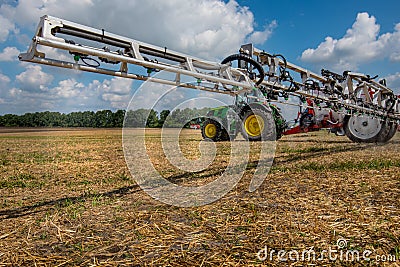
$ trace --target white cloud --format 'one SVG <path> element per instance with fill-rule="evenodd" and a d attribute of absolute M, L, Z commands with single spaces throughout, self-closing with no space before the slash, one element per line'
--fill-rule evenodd
<path fill-rule="evenodd" d="M 37 65 L 28 65 L 25 71 L 20 74 L 16 76 L 16 80 L 19 84 L 21 89 L 28 91 L 36 91 L 39 89 L 43 92 L 47 86 L 52 82 L 53 78 L 53 76 L 42 71 L 42 70 L 41 66 Z"/>
<path fill-rule="evenodd" d="M 1 15 L 1 12 L 0 14 L 0 42 L 2 42 L 6 41 L 11 31 L 12 32 L 17 32 L 17 30 L 14 24 L 9 20 Z"/>
<path fill-rule="evenodd" d="M 400 53 L 394 52 L 396 53 L 394 53 L 390 56 L 390 60 L 393 61 L 400 62 Z"/>
<path fill-rule="evenodd" d="M 387 82 L 388 87 L 392 88 L 396 94 L 400 94 L 400 72 L 397 72 L 397 73 L 390 75 L 386 77 L 385 78 Z"/>
<path fill-rule="evenodd" d="M 46 57 L 62 61 L 71 61 L 72 55 L 70 55 L 67 51 L 63 50 L 60 50 L 52 47 L 44 46 L 40 46 L 40 44 L 37 48 L 39 52 L 45 53 Z"/>
<path fill-rule="evenodd" d="M 102 99 L 110 103 L 113 108 L 124 109 L 126 108 L 130 99 L 131 92 L 133 83 L 133 80 L 129 79 L 116 77 L 109 80 L 104 80 L 100 87 L 102 92 Z"/>
<path fill-rule="evenodd" d="M 134 110 L 142 108 L 147 109 L 154 109 L 160 111 L 164 109 L 169 109 L 171 110 L 185 99 L 184 97 L 184 93 L 187 93 L 192 90 L 184 89 L 179 89 L 174 86 L 156 83 L 146 81 L 136 90 L 130 103 L 128 109 L 130 110 Z"/>
<path fill-rule="evenodd" d="M 263 31 L 256 31 L 251 34 L 248 38 L 247 42 L 249 43 L 260 44 L 264 43 L 272 35 L 273 31 L 277 26 L 278 25 L 276 19 L 269 24 L 270 25 L 265 26 L 265 30 Z"/>
<path fill-rule="evenodd" d="M 51 93 L 56 96 L 62 98 L 75 98 L 79 96 L 83 88 L 85 88 L 85 87 L 82 83 L 78 83 L 75 79 L 68 79 L 59 82 L 58 86 L 52 89 L 49 89 L 48 92 Z"/>
<path fill-rule="evenodd" d="M 92 85 L 86 86 L 82 83 L 78 82 L 75 79 L 71 78 L 65 80 L 59 81 L 57 85 L 53 87 L 49 84 L 40 88 L 40 90 L 27 90 L 19 88 L 13 88 L 7 92 L 11 104 L 21 112 L 28 112 L 42 110 L 50 110 L 55 111 L 70 112 L 73 110 L 81 110 L 82 107 L 85 110 L 94 110 L 98 102 L 100 91 L 92 91 L 93 87 Z"/>
<path fill-rule="evenodd" d="M 394 32 L 390 33 L 380 34 L 380 25 L 376 23 L 376 18 L 366 13 L 359 13 L 355 22 L 342 38 L 336 39 L 329 36 L 325 38 L 325 41 L 319 44 L 317 48 L 309 48 L 302 53 L 301 59 L 306 62 L 329 65 L 333 70 L 343 71 L 347 69 L 356 70 L 360 64 L 368 62 L 380 58 L 389 58 L 395 61 L 400 61 L 400 48 L 398 44 L 400 41 L 400 24 L 396 25 Z"/>
<path fill-rule="evenodd" d="M 128 99 L 124 96 L 114 94 L 110 94 L 106 93 L 107 94 L 103 94 L 102 98 L 104 99 L 102 100 L 108 101 L 112 103 L 120 102 L 124 102 L 126 103 Z"/>
<path fill-rule="evenodd" d="M 102 89 L 106 92 L 121 95 L 125 95 L 130 94 L 133 83 L 133 81 L 134 80 L 125 78 L 116 77 L 109 80 L 104 80 L 103 84 L 102 85 Z"/>
<path fill-rule="evenodd" d="M 50 1 L 42 0 L 20 0 L 15 8 L 4 4 L 0 9 L 1 14 L 21 27 L 29 26 L 33 30 L 42 15 L 49 14 L 80 23 L 122 35 L 164 47 L 183 52 L 212 59 L 223 57 L 238 50 L 242 44 L 249 40 L 255 41 L 259 43 L 265 42 L 276 25 L 276 21 L 266 26 L 264 31 L 259 32 L 254 30 L 255 23 L 253 14 L 248 8 L 239 6 L 237 2 L 232 0 L 227 3 L 217 0 L 173 0 L 165 1 L 151 0 L 145 1 L 133 0 L 129 1 L 121 0 L 110 1 L 106 0 L 54 0 Z"/>
<path fill-rule="evenodd" d="M 9 90 L 9 94 L 13 97 L 16 97 L 20 96 L 23 92 L 21 89 L 13 88 Z"/>
<path fill-rule="evenodd" d="M 0 53 L 0 61 L 17 61 L 18 57 L 18 56 L 20 53 L 20 51 L 15 47 L 7 47 L 5 48 L 4 48 L 3 52 Z"/>
<path fill-rule="evenodd" d="M 10 82 L 10 78 L 7 76 L 1 73 L 0 74 L 0 85 L 5 85 L 3 84 L 8 83 Z"/>

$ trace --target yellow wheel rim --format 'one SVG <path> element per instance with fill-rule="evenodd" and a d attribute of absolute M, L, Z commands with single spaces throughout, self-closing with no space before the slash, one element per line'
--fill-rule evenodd
<path fill-rule="evenodd" d="M 264 129 L 264 121 L 262 117 L 258 115 L 254 115 L 254 114 L 247 117 L 244 123 L 246 133 L 251 136 L 255 137 L 261 135 L 261 134 Z"/>
<path fill-rule="evenodd" d="M 207 124 L 205 128 L 205 134 L 207 138 L 214 138 L 216 136 L 217 132 L 217 127 L 213 124 Z"/>

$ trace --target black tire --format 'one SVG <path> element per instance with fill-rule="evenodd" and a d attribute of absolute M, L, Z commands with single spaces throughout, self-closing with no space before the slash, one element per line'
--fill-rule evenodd
<path fill-rule="evenodd" d="M 356 120 L 360 117 L 354 116 L 347 116 L 344 121 L 344 126 L 343 128 L 345 132 L 345 135 L 352 141 L 358 143 L 374 143 L 378 142 L 378 139 L 380 135 L 384 132 L 386 128 L 384 122 L 374 121 L 374 119 L 368 118 L 366 119 L 370 119 L 373 123 L 375 123 L 377 127 L 375 128 L 370 132 L 364 131 L 367 133 L 365 134 L 362 132 L 363 128 L 359 126 L 353 126 L 356 124 Z M 365 127 L 368 127 L 368 122 L 367 122 Z M 380 128 L 378 127 L 380 124 Z"/>
<path fill-rule="evenodd" d="M 226 132 L 223 128 L 220 123 L 212 119 L 206 119 L 203 124 L 201 129 L 202 135 L 202 137 L 206 140 L 211 140 L 215 142 L 222 141 L 226 141 L 225 138 L 224 132 Z M 229 134 L 228 136 L 228 141 L 229 139 Z"/>
<path fill-rule="evenodd" d="M 388 135 L 387 137 L 387 141 L 391 140 L 394 137 L 398 130 L 399 124 L 394 122 L 393 122 L 391 130 L 390 130 Z"/>
<path fill-rule="evenodd" d="M 398 124 L 394 122 L 390 121 L 391 122 L 387 121 L 383 124 L 384 129 L 377 139 L 377 142 L 380 143 L 385 143 L 392 139 L 396 133 L 396 132 L 398 128 Z"/>
<path fill-rule="evenodd" d="M 301 129 L 307 129 L 307 130 L 312 126 L 314 125 L 314 116 L 311 114 L 307 113 L 303 113 L 300 118 L 299 121 Z"/>
<path fill-rule="evenodd" d="M 283 133 L 287 128 L 287 126 L 286 121 L 280 112 L 276 107 L 270 106 L 272 109 L 274 119 L 276 127 L 276 140 L 278 140 L 283 137 Z"/>
<path fill-rule="evenodd" d="M 230 137 L 228 133 L 225 129 L 222 129 L 220 140 L 221 141 L 230 141 Z"/>
<path fill-rule="evenodd" d="M 244 112 L 242 122 L 241 132 L 243 136 L 246 140 L 253 141 L 274 141 L 277 139 L 276 132 L 276 127 L 272 112 L 262 108 L 257 108 L 255 107 Z"/>
<path fill-rule="evenodd" d="M 257 80 L 255 83 L 255 85 L 260 85 L 264 79 L 265 75 L 264 69 L 263 69 L 262 65 L 252 58 L 246 55 L 242 54 L 235 54 L 229 56 L 222 61 L 221 64 L 226 64 L 235 61 L 244 61 L 248 63 L 254 67 L 259 73 Z"/>

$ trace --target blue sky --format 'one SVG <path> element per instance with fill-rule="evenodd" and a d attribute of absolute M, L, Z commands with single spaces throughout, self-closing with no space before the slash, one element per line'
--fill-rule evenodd
<path fill-rule="evenodd" d="M 219 60 L 237 51 L 241 44 L 252 41 L 259 48 L 269 52 L 282 54 L 291 62 L 316 72 L 323 68 L 339 71 L 352 70 L 386 78 L 390 87 L 400 95 L 400 2 L 395 0 L 381 1 L 361 0 L 313 1 L 266 1 L 244 0 L 231 1 L 203 0 L 171 0 L 167 1 L 155 0 L 142 1 L 136 0 L 55 0 L 51 1 L 39 0 L 0 0 L 0 114 L 12 113 L 16 114 L 48 110 L 52 111 L 69 112 L 81 110 L 125 109 L 134 92 L 142 83 L 100 75 L 81 73 L 44 66 L 19 62 L 17 57 L 20 52 L 25 52 L 41 15 L 48 14 L 91 26 L 157 45 L 211 60 Z M 63 57 L 57 51 L 49 50 L 47 53 L 56 57 Z"/>

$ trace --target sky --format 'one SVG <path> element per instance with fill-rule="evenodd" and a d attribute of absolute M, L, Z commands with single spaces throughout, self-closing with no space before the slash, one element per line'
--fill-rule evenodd
<path fill-rule="evenodd" d="M 300 1 L 296 0 L 276 1 L 239 0 L 235 1 L 203 0 L 112 0 L 0 0 L 0 114 L 22 114 L 27 112 L 56 111 L 67 113 L 75 111 L 111 109 L 126 109 L 129 101 L 141 82 L 97 74 L 85 73 L 18 61 L 19 53 L 26 52 L 41 16 L 47 14 L 108 31 L 142 41 L 209 60 L 219 61 L 229 55 L 237 52 L 241 45 L 250 42 L 254 43 L 256 47 L 272 54 L 282 54 L 290 62 L 318 73 L 323 68 L 339 72 L 347 70 L 364 73 L 386 79 L 389 87 L 400 95 L 400 2 L 396 0 L 377 1 L 371 0 Z M 45 52 L 56 57 L 60 56 L 57 51 L 48 48 Z"/>

